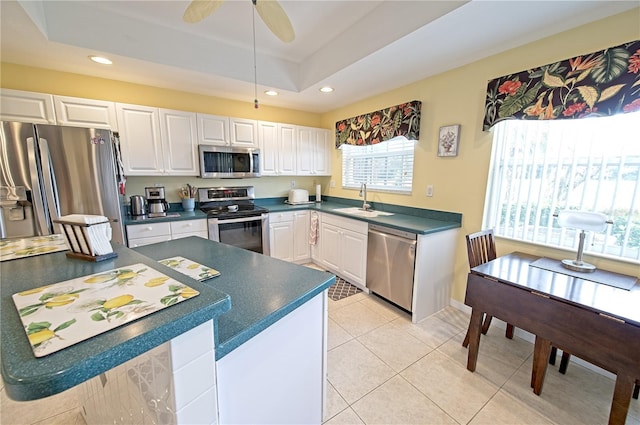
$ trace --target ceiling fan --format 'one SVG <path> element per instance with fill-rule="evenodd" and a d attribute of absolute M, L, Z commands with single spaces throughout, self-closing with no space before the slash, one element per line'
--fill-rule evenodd
<path fill-rule="evenodd" d="M 292 42 L 295 37 L 294 30 L 288 17 L 281 5 L 275 0 L 251 0 L 256 10 L 261 18 L 267 26 L 278 38 L 284 42 Z M 183 16 L 183 20 L 188 23 L 196 23 L 204 19 L 220 7 L 224 0 L 193 0 L 186 9 Z"/>

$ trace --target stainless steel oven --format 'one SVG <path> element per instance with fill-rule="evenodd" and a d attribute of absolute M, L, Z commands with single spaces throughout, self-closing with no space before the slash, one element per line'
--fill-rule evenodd
<path fill-rule="evenodd" d="M 201 210 L 207 214 L 209 239 L 257 252 L 269 255 L 268 232 L 268 209 L 254 205 L 255 194 L 252 186 L 246 187 L 223 187 L 199 188 L 198 193 Z"/>

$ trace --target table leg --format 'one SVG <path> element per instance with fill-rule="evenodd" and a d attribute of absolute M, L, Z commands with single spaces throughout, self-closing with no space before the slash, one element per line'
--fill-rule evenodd
<path fill-rule="evenodd" d="M 474 372 L 476 368 L 477 359 L 482 325 L 483 313 L 474 307 L 472 310 L 468 332 L 469 336 L 469 341 L 468 356 L 467 369 L 472 372 Z"/>
<path fill-rule="evenodd" d="M 635 378 L 623 372 L 617 374 L 608 424 L 613 425 L 624 424 L 626 420 L 629 406 L 635 382 Z"/>
<path fill-rule="evenodd" d="M 546 372 L 549 356 L 551 349 L 551 341 L 540 337 L 536 335 L 534 347 L 533 366 L 532 368 L 531 385 L 535 394 L 540 396 Z"/>

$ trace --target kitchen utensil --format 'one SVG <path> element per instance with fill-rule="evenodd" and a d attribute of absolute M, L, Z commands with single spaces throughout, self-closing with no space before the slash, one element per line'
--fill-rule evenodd
<path fill-rule="evenodd" d="M 148 214 L 148 207 L 147 200 L 144 196 L 138 195 L 134 195 L 130 197 L 130 212 L 132 216 L 140 216 Z"/>

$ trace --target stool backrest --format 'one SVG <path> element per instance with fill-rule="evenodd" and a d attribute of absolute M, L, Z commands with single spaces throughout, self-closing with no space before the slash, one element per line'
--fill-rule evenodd
<path fill-rule="evenodd" d="M 495 238 L 494 238 L 493 229 L 489 229 L 466 235 L 467 250 L 470 269 L 490 261 L 496 258 Z"/>

